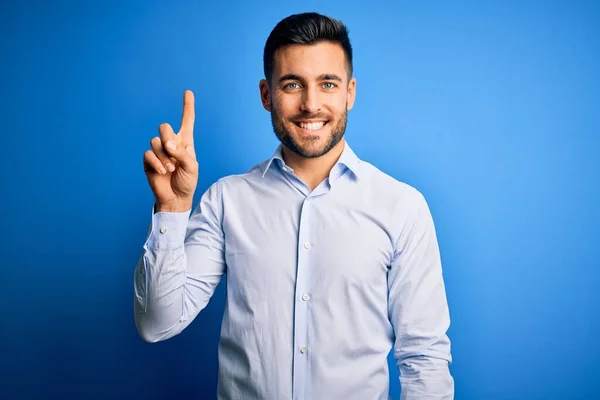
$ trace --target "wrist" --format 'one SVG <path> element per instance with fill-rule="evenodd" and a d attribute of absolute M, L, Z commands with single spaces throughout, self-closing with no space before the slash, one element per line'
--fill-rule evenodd
<path fill-rule="evenodd" d="M 161 203 L 159 201 L 155 202 L 154 213 L 160 212 L 181 213 L 190 211 L 193 203 L 192 199 L 179 199 L 174 201 Z"/>

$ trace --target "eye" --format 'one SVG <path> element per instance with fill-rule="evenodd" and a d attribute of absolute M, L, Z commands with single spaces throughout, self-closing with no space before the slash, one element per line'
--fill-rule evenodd
<path fill-rule="evenodd" d="M 323 84 L 324 88 L 328 89 L 332 89 L 338 86 L 332 82 L 326 82 Z"/>
<path fill-rule="evenodd" d="M 297 89 L 301 86 L 296 82 L 291 82 L 285 85 L 284 84 L 284 89 L 287 90 L 292 90 Z"/>

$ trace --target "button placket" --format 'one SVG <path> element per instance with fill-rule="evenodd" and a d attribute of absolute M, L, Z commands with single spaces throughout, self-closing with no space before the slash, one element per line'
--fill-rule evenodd
<path fill-rule="evenodd" d="M 312 258 L 311 230 L 310 223 L 312 210 L 309 198 L 305 198 L 301 209 L 299 225 L 298 246 L 299 252 L 297 260 L 296 291 L 298 294 L 295 301 L 294 347 L 297 355 L 294 359 L 294 380 L 293 385 L 294 397 L 302 397 L 306 388 L 306 376 L 308 369 L 308 359 L 307 355 L 310 344 L 308 341 L 309 308 L 310 290 L 309 284 L 312 273 Z"/>

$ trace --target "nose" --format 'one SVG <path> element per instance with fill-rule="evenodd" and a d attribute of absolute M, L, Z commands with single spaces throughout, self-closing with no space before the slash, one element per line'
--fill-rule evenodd
<path fill-rule="evenodd" d="M 308 87 L 303 91 L 301 104 L 300 107 L 301 111 L 308 113 L 315 113 L 321 110 L 321 102 L 318 90 L 312 87 Z"/>

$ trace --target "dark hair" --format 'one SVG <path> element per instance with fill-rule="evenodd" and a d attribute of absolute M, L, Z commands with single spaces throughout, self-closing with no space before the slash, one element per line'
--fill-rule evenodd
<path fill-rule="evenodd" d="M 271 32 L 265 44 L 263 59 L 265 78 L 270 83 L 274 66 L 274 57 L 277 50 L 284 46 L 292 44 L 304 44 L 308 45 L 326 41 L 339 44 L 343 49 L 346 57 L 347 67 L 349 77 L 351 77 L 353 72 L 352 55 L 352 49 L 348 34 L 348 29 L 342 22 L 314 12 L 307 12 L 289 16 L 279 22 Z"/>

